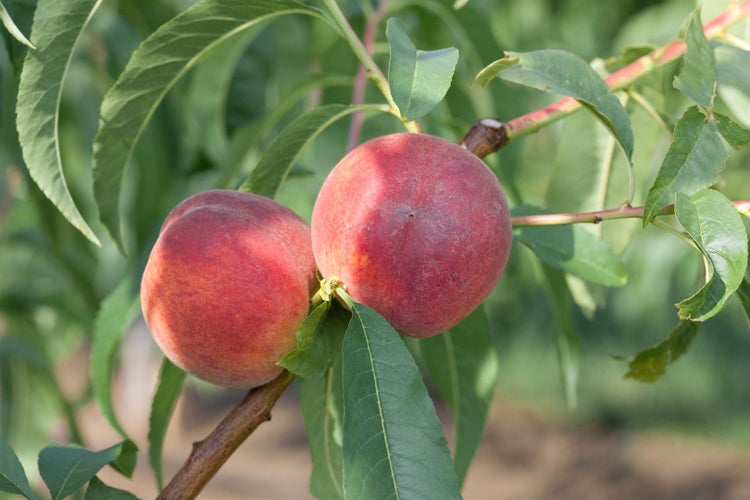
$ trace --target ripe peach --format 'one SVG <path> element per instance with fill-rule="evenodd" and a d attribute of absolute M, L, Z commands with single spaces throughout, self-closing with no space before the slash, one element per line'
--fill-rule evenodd
<path fill-rule="evenodd" d="M 316 283 L 315 268 L 308 225 L 292 211 L 270 199 L 252 194 L 227 190 L 212 190 L 193 195 L 176 206 L 166 218 L 148 260 L 141 283 L 141 297 L 144 316 L 156 342 L 168 358 L 186 371 L 200 378 L 223 386 L 252 387 L 261 385 L 275 378 L 283 370 L 275 363 L 296 346 L 296 329 L 308 313 L 310 294 Z"/>
<path fill-rule="evenodd" d="M 506 198 L 497 178 L 481 160 L 464 148 L 441 138 L 422 134 L 398 133 L 373 139 L 352 150 L 335 167 L 324 182 L 314 205 L 311 224 L 313 252 L 322 277 L 340 279 L 353 299 L 376 310 L 402 334 L 414 337 L 425 337 L 437 334 L 456 324 L 479 305 L 498 282 L 508 259 L 512 239 L 510 217 Z"/>

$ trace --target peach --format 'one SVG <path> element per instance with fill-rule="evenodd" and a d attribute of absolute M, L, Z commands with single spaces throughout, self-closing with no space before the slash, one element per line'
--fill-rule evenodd
<path fill-rule="evenodd" d="M 141 300 L 145 320 L 157 344 L 169 359 L 184 370 L 206 381 L 229 387 L 255 387 L 270 381 L 283 371 L 276 363 L 296 346 L 295 331 L 308 313 L 311 290 L 317 284 L 309 226 L 291 210 L 270 199 L 252 194 L 227 190 L 212 190 L 193 195 L 176 206 L 165 219 L 144 271 L 141 286 Z"/>
<path fill-rule="evenodd" d="M 432 336 L 452 327 L 477 307 L 494 288 L 501 276 L 509 256 L 512 238 L 508 204 L 498 179 L 480 159 L 465 149 L 444 139 L 424 134 L 398 133 L 373 139 L 352 150 L 336 165 L 322 185 L 313 209 L 311 224 L 313 250 L 318 268 L 324 278 L 338 278 L 354 300 L 374 309 L 402 334 L 414 337 Z"/>

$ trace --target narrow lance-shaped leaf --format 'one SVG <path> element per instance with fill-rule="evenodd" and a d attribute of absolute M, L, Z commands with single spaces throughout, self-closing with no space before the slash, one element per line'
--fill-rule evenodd
<path fill-rule="evenodd" d="M 677 193 L 691 195 L 712 185 L 724 165 L 726 158 L 726 150 L 719 135 L 717 124 L 705 116 L 697 106 L 689 107 L 676 124 L 674 134 L 675 138 L 666 154 L 656 178 L 648 193 L 644 207 L 643 224 L 645 225 L 664 207 L 674 203 Z"/>
<path fill-rule="evenodd" d="M 719 113 L 713 112 L 713 115 L 716 120 L 719 131 L 721 135 L 733 149 L 738 150 L 742 149 L 750 145 L 750 131 L 729 117 Z"/>
<path fill-rule="evenodd" d="M 677 327 L 671 331 L 667 339 L 653 346 L 638 353 L 629 363 L 629 369 L 625 376 L 643 382 L 656 382 L 664 373 L 667 366 L 677 361 L 688 349 L 699 329 L 699 324 L 689 321 L 681 321 Z"/>
<path fill-rule="evenodd" d="M 162 99 L 179 78 L 197 63 L 203 55 L 222 42 L 260 23 L 281 15 L 297 13 L 320 16 L 320 10 L 289 0 L 268 0 L 261 2 L 244 2 L 233 0 L 201 0 L 162 26 L 138 46 L 122 74 L 105 96 L 101 109 L 100 127 L 94 142 L 94 192 L 102 222 L 116 242 L 121 246 L 119 206 L 121 181 L 124 170 L 139 138 Z"/>
<path fill-rule="evenodd" d="M 675 215 L 680 223 L 699 247 L 710 267 L 706 284 L 690 297 L 677 304 L 680 318 L 696 321 L 703 321 L 717 314 L 731 295 L 736 291 L 743 281 L 748 259 L 748 236 L 741 218 L 733 204 L 721 193 L 711 190 L 703 190 L 691 196 L 679 193 L 675 207 Z"/>
<path fill-rule="evenodd" d="M 58 125 L 63 84 L 77 41 L 102 0 L 40 0 L 36 9 L 30 37 L 37 49 L 28 51 L 20 77 L 16 109 L 17 116 L 16 124 L 25 163 L 33 180 L 69 222 L 95 244 L 101 244 L 89 224 L 84 219 L 70 193 L 61 163 L 60 144 Z"/>
<path fill-rule="evenodd" d="M 383 106 L 363 105 L 353 106 L 333 104 L 314 109 L 304 114 L 289 124 L 269 145 L 248 179 L 239 189 L 274 198 L 305 146 L 335 121 L 355 112 L 371 110 L 384 111 Z"/>
<path fill-rule="evenodd" d="M 498 360 L 490 338 L 484 308 L 482 304 L 450 331 L 422 340 L 419 344 L 419 350 L 434 382 L 450 408 L 453 415 L 455 440 L 454 451 L 454 464 L 459 483 L 463 483 L 484 431 L 487 414 L 494 394 L 498 371 Z"/>
<path fill-rule="evenodd" d="M 343 443 L 344 487 L 345 497 L 361 500 L 394 498 L 423 499 L 461 499 L 458 482 L 442 427 L 417 367 L 403 341 L 392 327 L 373 310 L 355 303 L 351 321 L 345 335 L 343 350 L 343 392 L 344 396 Z"/>
<path fill-rule="evenodd" d="M 7 443 L 0 436 L 0 491 L 22 496 L 28 499 L 35 498 L 22 465 L 16 455 Z"/>
<path fill-rule="evenodd" d="M 18 41 L 23 44 L 32 49 L 37 49 L 26 37 L 17 26 L 4 6 L 0 1 L 0 20 L 11 35 Z"/>
<path fill-rule="evenodd" d="M 712 108 L 717 86 L 717 69 L 713 51 L 706 39 L 700 17 L 700 9 L 696 9 L 691 16 L 688 25 L 685 40 L 687 47 L 683 60 L 683 66 L 674 81 L 674 86 L 684 94 L 697 103 L 705 108 Z"/>
<path fill-rule="evenodd" d="M 485 67 L 476 77 L 475 81 L 481 85 L 486 85 L 495 77 L 551 93 L 564 95 L 576 99 L 599 119 L 615 137 L 625 154 L 626 158 L 631 161 L 634 140 L 632 129 L 628 115 L 621 103 L 611 92 L 606 82 L 583 59 L 569 52 L 551 49 L 523 53 L 517 52 L 506 52 L 506 57 L 498 60 Z"/>
<path fill-rule="evenodd" d="M 187 375 L 185 372 L 165 358 L 160 369 L 158 386 L 154 395 L 149 422 L 148 440 L 149 444 L 149 460 L 156 479 L 157 485 L 161 491 L 163 487 L 162 452 L 167 429 Z"/>
<path fill-rule="evenodd" d="M 388 78 L 394 100 L 403 118 L 415 121 L 433 110 L 442 100 L 450 87 L 458 60 L 459 54 L 455 47 L 428 51 L 418 50 L 407 34 L 402 21 L 397 18 L 390 18 L 386 26 L 386 34 L 390 48 L 390 59 L 388 73 Z"/>

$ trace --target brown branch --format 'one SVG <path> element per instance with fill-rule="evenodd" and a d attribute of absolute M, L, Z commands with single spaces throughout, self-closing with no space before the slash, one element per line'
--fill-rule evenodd
<path fill-rule="evenodd" d="M 258 426 L 271 419 L 271 409 L 295 377 L 290 372 L 284 371 L 280 376 L 267 384 L 250 390 L 243 400 L 229 412 L 213 431 L 204 439 L 193 444 L 193 448 L 187 460 L 157 498 L 157 500 L 186 500 L 195 498 L 231 455 Z"/>
<path fill-rule="evenodd" d="M 492 118 L 484 119 L 477 122 L 459 143 L 481 158 L 498 150 L 514 138 L 530 134 L 580 109 L 582 105 L 574 98 L 566 97 L 546 107 L 505 122 Z M 686 52 L 686 43 L 681 40 L 676 40 L 636 60 L 608 76 L 605 80 L 612 91 L 622 90 L 653 70 L 676 60 Z M 730 26 L 750 15 L 750 0 L 745 0 L 739 3 L 734 3 L 726 10 L 704 25 L 704 33 L 708 39 L 718 38 Z M 503 140 L 494 142 L 489 139 L 502 136 Z"/>

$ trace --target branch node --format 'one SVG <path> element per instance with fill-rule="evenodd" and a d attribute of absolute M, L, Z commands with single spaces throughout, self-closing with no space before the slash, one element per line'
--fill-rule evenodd
<path fill-rule="evenodd" d="M 480 158 L 482 158 L 498 150 L 506 144 L 509 140 L 506 124 L 495 118 L 487 118 L 477 121 L 459 143 L 462 146 Z"/>

